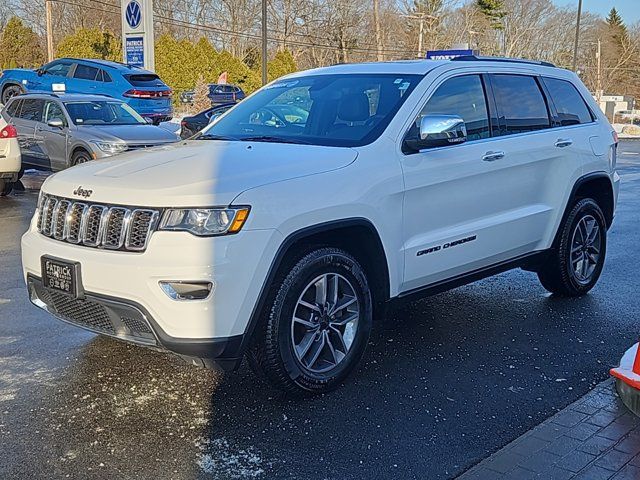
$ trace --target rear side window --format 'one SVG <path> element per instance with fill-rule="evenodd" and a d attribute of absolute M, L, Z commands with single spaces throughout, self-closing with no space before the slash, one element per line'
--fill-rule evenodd
<path fill-rule="evenodd" d="M 24 99 L 21 111 L 20 110 L 19 118 L 38 122 L 42 121 L 42 113 L 44 102 L 44 100 L 36 99 Z"/>
<path fill-rule="evenodd" d="M 14 101 L 10 103 L 7 107 L 5 111 L 8 116 L 13 117 L 20 111 L 20 105 L 22 102 L 22 100 L 14 100 Z"/>
<path fill-rule="evenodd" d="M 124 75 L 124 78 L 132 85 L 136 87 L 161 87 L 165 86 L 160 79 L 158 75 L 152 74 L 130 74 L 128 75 Z"/>
<path fill-rule="evenodd" d="M 530 76 L 496 74 L 491 77 L 500 125 L 500 135 L 507 135 L 521 133 L 549 128 L 550 124 L 548 109 L 543 95 L 535 78 Z"/>
<path fill-rule="evenodd" d="M 593 122 L 593 118 L 591 113 L 583 98 L 574 86 L 568 81 L 544 77 L 544 83 L 548 90 L 557 112 L 559 122 L 563 126 L 567 126 Z"/>
<path fill-rule="evenodd" d="M 78 64 L 74 73 L 74 78 L 78 79 L 91 80 L 95 80 L 100 70 L 97 68 L 85 65 Z"/>
<path fill-rule="evenodd" d="M 416 129 L 416 134 L 419 127 L 420 118 L 427 115 L 455 115 L 461 117 L 465 122 L 468 140 L 476 140 L 490 137 L 489 121 L 483 85 L 479 75 L 466 75 L 449 79 L 439 86 L 426 104 L 412 129 Z"/>

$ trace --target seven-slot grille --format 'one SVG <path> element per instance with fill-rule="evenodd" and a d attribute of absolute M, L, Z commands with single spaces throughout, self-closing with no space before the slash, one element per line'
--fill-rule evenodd
<path fill-rule="evenodd" d="M 94 204 L 46 195 L 42 196 L 37 226 L 39 232 L 44 235 L 65 242 L 87 246 L 116 250 L 143 251 L 146 247 L 151 233 L 155 227 L 159 216 L 158 210 L 140 208 Z"/>

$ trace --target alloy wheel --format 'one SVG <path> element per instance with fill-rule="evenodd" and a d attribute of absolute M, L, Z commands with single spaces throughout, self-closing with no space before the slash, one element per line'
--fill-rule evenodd
<path fill-rule="evenodd" d="M 345 277 L 336 273 L 326 273 L 313 279 L 304 289 L 295 306 L 291 326 L 291 337 L 295 356 L 302 366 L 311 373 L 319 374 L 327 372 L 335 368 L 343 361 L 353 344 L 357 330 L 360 313 L 360 306 L 354 288 Z"/>
<path fill-rule="evenodd" d="M 576 281 L 583 285 L 589 283 L 599 262 L 602 243 L 600 228 L 597 220 L 592 215 L 585 215 L 580 219 L 575 228 L 572 237 L 570 254 L 570 258 L 572 273 Z"/>

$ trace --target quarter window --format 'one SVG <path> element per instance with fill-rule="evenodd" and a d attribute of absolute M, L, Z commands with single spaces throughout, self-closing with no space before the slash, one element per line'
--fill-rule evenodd
<path fill-rule="evenodd" d="M 557 112 L 559 122 L 563 126 L 567 126 L 593 122 L 592 115 L 583 98 L 573 85 L 567 81 L 545 77 L 544 82 L 548 90 Z"/>
<path fill-rule="evenodd" d="M 492 76 L 492 82 L 500 125 L 500 135 L 508 135 L 550 128 L 550 122 L 547 105 L 536 79 L 530 76 L 497 74 Z"/>
<path fill-rule="evenodd" d="M 421 117 L 428 115 L 455 115 L 461 117 L 465 122 L 468 140 L 476 140 L 490 137 L 489 120 L 484 89 L 479 75 L 467 75 L 452 78 L 447 80 L 441 85 L 437 89 L 426 104 L 412 128 L 417 133 Z"/>
<path fill-rule="evenodd" d="M 39 99 L 24 99 L 22 107 L 19 118 L 39 122 L 42 120 L 42 113 L 44 101 Z"/>

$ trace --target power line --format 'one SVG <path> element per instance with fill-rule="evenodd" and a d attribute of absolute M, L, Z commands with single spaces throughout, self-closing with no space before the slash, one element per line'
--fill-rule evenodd
<path fill-rule="evenodd" d="M 177 25 L 190 30 L 205 31 L 223 35 L 233 36 L 247 39 L 260 40 L 261 34 L 239 32 L 219 27 L 186 21 L 168 17 L 154 13 L 154 20 L 160 23 L 176 26 Z M 340 47 L 333 45 L 307 42 L 296 40 L 286 40 L 287 45 L 304 47 L 317 48 L 326 50 L 339 51 Z M 105 13 L 120 14 L 120 11 L 117 5 L 99 0 L 89 0 L 93 3 L 113 8 L 118 10 L 112 10 L 96 9 Z M 369 53 L 376 53 L 378 49 L 368 45 L 365 47 L 346 47 L 350 52 Z M 384 49 L 382 53 L 407 56 L 408 51 L 404 50 Z M 67 0 L 50 0 L 54 2 L 80 7 L 84 7 L 84 5 Z M 279 42 L 280 40 L 268 37 L 268 41 L 275 42 Z M 272 32 L 284 35 L 284 32 L 268 29 Z M 291 34 L 300 37 L 307 37 L 303 34 Z M 308 36 L 311 38 L 322 38 L 320 37 Z M 413 54 L 409 56 L 413 59 Z M 188 13 L 182 11 L 179 13 Z"/>

